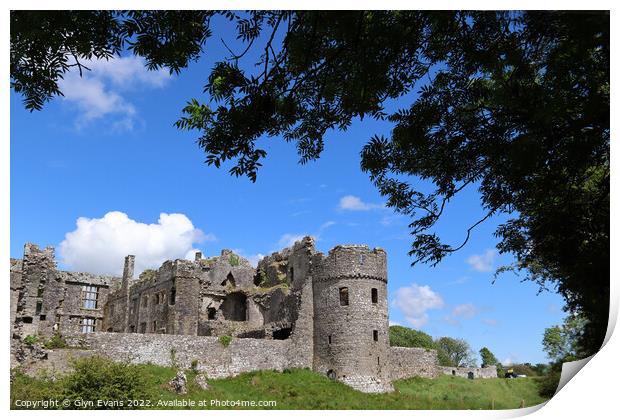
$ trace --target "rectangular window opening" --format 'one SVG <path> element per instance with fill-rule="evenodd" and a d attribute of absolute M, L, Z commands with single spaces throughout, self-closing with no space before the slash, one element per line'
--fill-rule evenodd
<path fill-rule="evenodd" d="M 208 308 L 208 319 L 210 320 L 214 320 L 216 317 L 216 309 L 212 307 Z"/>
<path fill-rule="evenodd" d="M 373 341 L 378 341 L 378 330 L 373 330 Z"/>
<path fill-rule="evenodd" d="M 95 332 L 95 322 L 96 320 L 92 318 L 82 318 L 80 322 L 81 332 L 84 333 L 91 333 Z"/>
<path fill-rule="evenodd" d="M 330 335 L 328 335 L 328 344 L 332 344 L 332 336 Z"/>
<path fill-rule="evenodd" d="M 378 302 L 378 291 L 376 288 L 372 288 L 371 291 L 371 300 L 373 304 L 377 304 Z"/>
<path fill-rule="evenodd" d="M 340 305 L 343 306 L 348 306 L 349 304 L 349 297 L 348 288 L 346 287 L 339 288 Z"/>
<path fill-rule="evenodd" d="M 82 287 L 82 304 L 84 309 L 97 309 L 98 291 L 98 286 L 86 286 L 86 285 Z"/>

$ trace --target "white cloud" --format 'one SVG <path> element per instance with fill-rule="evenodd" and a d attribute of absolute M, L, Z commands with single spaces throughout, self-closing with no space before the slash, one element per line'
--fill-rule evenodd
<path fill-rule="evenodd" d="M 496 250 L 492 249 L 487 249 L 483 254 L 477 255 L 472 255 L 467 259 L 467 263 L 476 271 L 483 272 L 488 272 L 493 271 L 494 267 L 494 261 L 497 255 Z"/>
<path fill-rule="evenodd" d="M 399 322 L 390 320 L 389 322 L 389 326 L 401 326 L 401 324 Z"/>
<path fill-rule="evenodd" d="M 452 311 L 452 316 L 457 317 L 468 319 L 473 317 L 480 311 L 474 304 L 470 303 L 461 304 L 454 307 Z"/>
<path fill-rule="evenodd" d="M 324 223 L 319 227 L 319 232 L 320 232 L 336 224 L 336 222 L 332 221 L 328 221 Z"/>
<path fill-rule="evenodd" d="M 86 63 L 94 76 L 105 80 L 109 80 L 113 85 L 120 87 L 131 87 L 138 83 L 152 87 L 162 87 L 170 80 L 170 75 L 168 71 L 164 69 L 152 71 L 147 70 L 145 66 L 145 61 L 142 57 L 130 56 L 106 60 L 92 60 Z"/>
<path fill-rule="evenodd" d="M 483 323 L 489 326 L 494 327 L 498 325 L 498 321 L 495 319 L 486 319 L 482 320 Z"/>
<path fill-rule="evenodd" d="M 420 286 L 414 283 L 411 286 L 399 288 L 396 292 L 396 296 L 391 305 L 402 312 L 406 319 L 413 327 L 418 328 L 422 326 L 428 322 L 428 316 L 427 311 L 433 309 L 438 309 L 444 306 L 444 302 L 440 295 L 435 292 L 428 286 Z"/>
<path fill-rule="evenodd" d="M 301 211 L 295 212 L 290 215 L 293 217 L 301 216 L 302 215 L 312 213 L 308 210 L 303 210 Z"/>
<path fill-rule="evenodd" d="M 399 214 L 393 214 L 391 215 L 387 215 L 381 218 L 380 222 L 379 222 L 382 226 L 386 227 L 391 226 L 398 222 L 399 220 L 403 218 L 403 216 Z"/>
<path fill-rule="evenodd" d="M 182 214 L 173 214 L 161 213 L 157 223 L 149 224 L 139 222 L 129 218 L 124 212 L 112 211 L 99 218 L 92 218 L 81 217 L 77 219 L 75 230 L 66 234 L 59 247 L 62 260 L 68 269 L 95 273 L 120 275 L 122 273 L 124 257 L 131 254 L 136 256 L 135 271 L 136 276 L 146 268 L 157 268 L 164 260 L 189 257 L 192 261 L 195 252 L 194 243 L 216 240 L 213 234 L 204 234 L 201 230 L 196 228 L 188 217 Z"/>
<path fill-rule="evenodd" d="M 143 57 L 128 56 L 107 60 L 96 60 L 86 61 L 82 63 L 91 70 L 84 70 L 82 78 L 76 70 L 68 72 L 59 83 L 60 88 L 64 95 L 62 98 L 76 107 L 80 113 L 75 122 L 77 128 L 83 127 L 95 120 L 108 116 L 112 117 L 111 126 L 115 129 L 120 131 L 133 129 L 137 116 L 136 107 L 126 97 L 126 92 L 146 88 L 162 88 L 171 78 L 167 70 L 147 71 Z"/>
<path fill-rule="evenodd" d="M 461 276 L 455 280 L 447 283 L 449 285 L 458 285 L 467 283 L 470 279 L 470 277 L 468 276 Z"/>
<path fill-rule="evenodd" d="M 289 247 L 293 246 L 295 242 L 299 241 L 304 238 L 307 234 L 293 234 L 287 233 L 282 235 L 278 241 L 278 246 L 282 248 Z"/>
<path fill-rule="evenodd" d="M 376 209 L 384 208 L 384 205 L 380 204 L 368 203 L 364 202 L 358 197 L 351 195 L 346 195 L 341 198 L 339 202 L 339 210 L 360 211 L 366 211 Z"/>
<path fill-rule="evenodd" d="M 460 325 L 460 319 L 471 319 L 481 311 L 472 303 L 466 303 L 457 305 L 453 308 L 450 314 L 445 316 L 444 319 L 447 322 L 453 325 Z"/>

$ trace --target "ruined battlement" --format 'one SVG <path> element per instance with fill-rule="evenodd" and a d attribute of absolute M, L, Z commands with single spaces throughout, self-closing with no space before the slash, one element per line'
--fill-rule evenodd
<path fill-rule="evenodd" d="M 326 281 L 345 278 L 360 278 L 373 279 L 387 282 L 387 256 L 384 250 L 377 248 L 371 249 L 365 245 L 338 245 L 330 250 L 327 256 L 320 254 L 315 257 L 314 264 L 316 268 L 315 273 L 315 277 L 316 281 Z"/>

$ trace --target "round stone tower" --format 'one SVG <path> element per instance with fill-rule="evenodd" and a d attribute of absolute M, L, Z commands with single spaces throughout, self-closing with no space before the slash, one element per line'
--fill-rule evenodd
<path fill-rule="evenodd" d="M 387 294 L 387 263 L 385 251 L 377 248 L 370 250 L 367 246 L 353 245 L 341 245 L 332 249 L 327 256 L 317 255 L 313 265 L 314 335 L 314 370 L 365 392 L 385 392 L 393 389 L 389 380 L 388 357 L 389 348 Z"/>

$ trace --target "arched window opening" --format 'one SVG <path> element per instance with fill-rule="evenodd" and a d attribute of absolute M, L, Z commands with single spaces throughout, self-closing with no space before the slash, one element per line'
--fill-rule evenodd
<path fill-rule="evenodd" d="M 234 288 L 236 287 L 235 281 L 234 277 L 231 272 L 229 272 L 226 278 L 221 284 L 221 286 L 230 286 Z"/>
<path fill-rule="evenodd" d="M 349 304 L 349 295 L 348 288 L 346 287 L 340 287 L 339 290 L 340 306 L 348 306 Z"/>

